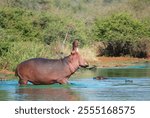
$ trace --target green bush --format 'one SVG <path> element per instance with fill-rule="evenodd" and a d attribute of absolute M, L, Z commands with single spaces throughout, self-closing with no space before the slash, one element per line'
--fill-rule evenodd
<path fill-rule="evenodd" d="M 103 42 L 106 46 L 105 50 L 102 55 L 113 56 L 120 56 L 125 55 L 145 57 L 147 55 L 143 54 L 144 55 L 140 54 L 134 55 L 132 51 L 135 49 L 133 49 L 135 44 L 141 42 L 142 37 L 149 37 L 149 32 L 146 25 L 141 21 L 134 18 L 130 15 L 126 13 L 118 13 L 120 14 L 115 14 L 111 16 L 101 20 L 97 19 L 95 25 L 95 35 L 97 36 L 97 40 Z M 149 40 L 149 38 L 145 38 L 148 40 Z M 144 51 L 143 53 L 145 53 Z M 141 55 L 143 56 L 140 56 Z"/>
<path fill-rule="evenodd" d="M 8 41 L 28 41 L 37 40 L 38 36 L 39 33 L 40 35 L 40 29 L 37 27 L 33 26 L 33 22 L 34 18 L 33 20 L 34 17 L 32 12 L 17 8 L 3 8 L 5 9 L 0 9 L 0 29 L 4 31 L 2 35 L 3 36 L 1 40 L 3 39 Z"/>
<path fill-rule="evenodd" d="M 49 44 L 54 41 L 59 40 L 63 41 L 65 38 L 66 34 L 68 34 L 68 39 L 71 41 L 76 38 L 80 39 L 82 43 L 83 41 L 84 43 L 87 38 L 86 34 L 86 30 L 84 22 L 74 19 L 70 17 L 56 15 L 49 13 L 45 12 L 41 12 L 40 14 L 34 11 L 30 11 L 19 8 L 6 8 L 4 9 L 0 9 L 0 22 L 1 38 L 0 40 L 15 41 L 35 41 L 35 42 L 39 41 L 43 42 L 43 41 L 48 44 Z"/>
<path fill-rule="evenodd" d="M 65 38 L 67 34 L 67 38 L 69 42 L 71 42 L 75 39 L 79 39 L 82 44 L 85 44 L 86 40 L 88 39 L 86 33 L 86 28 L 84 22 L 70 18 L 70 17 L 61 16 L 57 17 L 59 16 L 50 17 L 49 15 L 49 20 L 48 25 L 44 32 L 44 36 L 43 38 L 45 43 L 49 44 L 53 42 L 53 41 L 57 41 L 58 40 L 63 42 L 63 41 Z"/>
<path fill-rule="evenodd" d="M 0 68 L 4 68 L 10 70 L 15 70 L 16 66 L 21 62 L 30 58 L 43 57 L 47 58 L 51 58 L 53 57 L 51 53 L 50 47 L 46 45 L 41 43 L 40 45 L 40 43 L 30 42 L 10 42 L 4 43 L 4 42 L 2 43 L 1 41 L 0 46 L 2 46 L 6 48 L 1 48 L 2 52 L 3 52 L 0 59 Z"/>

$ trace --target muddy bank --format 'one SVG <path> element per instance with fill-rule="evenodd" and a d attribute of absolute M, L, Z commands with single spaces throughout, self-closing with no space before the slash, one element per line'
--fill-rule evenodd
<path fill-rule="evenodd" d="M 150 60 L 149 59 L 139 58 L 125 57 L 98 57 L 97 60 L 98 61 L 94 63 L 98 66 L 97 67 L 103 68 L 104 67 L 117 67 L 128 66 L 133 65 L 139 63 L 150 62 Z"/>
<path fill-rule="evenodd" d="M 7 79 L 15 78 L 15 72 L 14 72 L 7 70 L 0 70 L 0 81 L 9 80 Z"/>

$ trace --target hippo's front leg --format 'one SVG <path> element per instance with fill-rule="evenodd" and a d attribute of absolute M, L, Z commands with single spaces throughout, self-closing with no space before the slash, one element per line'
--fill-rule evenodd
<path fill-rule="evenodd" d="M 57 81 L 59 84 L 68 84 L 68 78 L 64 78 Z"/>

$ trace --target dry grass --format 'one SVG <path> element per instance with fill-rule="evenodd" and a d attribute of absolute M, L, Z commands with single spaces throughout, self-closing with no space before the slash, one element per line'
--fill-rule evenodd
<path fill-rule="evenodd" d="M 96 52 L 93 48 L 87 47 L 85 47 L 79 50 L 81 54 L 85 59 L 86 60 L 87 60 L 89 64 L 95 64 L 97 61 Z"/>

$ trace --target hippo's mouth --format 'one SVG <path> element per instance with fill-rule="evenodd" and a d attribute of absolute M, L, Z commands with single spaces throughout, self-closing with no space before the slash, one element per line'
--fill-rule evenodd
<path fill-rule="evenodd" d="M 88 65 L 80 65 L 80 67 L 86 68 L 90 66 Z"/>

